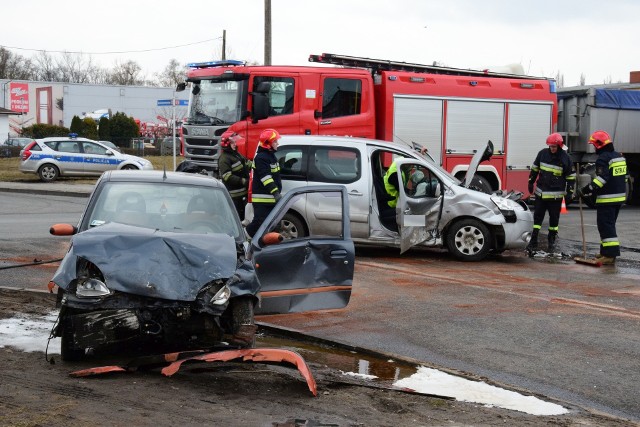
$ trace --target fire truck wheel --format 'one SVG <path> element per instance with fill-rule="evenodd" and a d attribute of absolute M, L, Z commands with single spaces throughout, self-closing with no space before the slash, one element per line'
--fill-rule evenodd
<path fill-rule="evenodd" d="M 446 244 L 449 252 L 458 259 L 464 261 L 479 261 L 485 258 L 491 249 L 491 235 L 487 226 L 479 220 L 471 218 L 456 221 L 449 229 L 446 236 Z"/>
<path fill-rule="evenodd" d="M 492 194 L 493 190 L 492 190 L 491 186 L 484 177 L 476 174 L 473 178 L 469 186 L 469 188 L 474 190 L 488 194 Z"/>

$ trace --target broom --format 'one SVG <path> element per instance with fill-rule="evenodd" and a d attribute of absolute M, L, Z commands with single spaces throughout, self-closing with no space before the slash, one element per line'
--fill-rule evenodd
<path fill-rule="evenodd" d="M 583 264 L 599 267 L 603 264 L 595 259 L 588 259 L 586 256 L 586 244 L 584 224 L 583 216 L 582 199 L 582 194 L 579 197 L 579 202 L 580 218 L 582 239 L 583 257 L 574 257 L 574 261 L 578 263 Z"/>

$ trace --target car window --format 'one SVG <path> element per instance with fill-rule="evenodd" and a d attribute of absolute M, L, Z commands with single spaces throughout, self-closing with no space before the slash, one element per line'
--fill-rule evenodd
<path fill-rule="evenodd" d="M 439 181 L 435 175 L 427 168 L 418 164 L 403 164 L 401 169 L 404 185 L 404 190 L 406 195 L 411 198 L 431 198 L 435 197 L 436 191 Z"/>
<path fill-rule="evenodd" d="M 56 151 L 62 152 L 75 153 L 79 153 L 80 151 L 80 146 L 78 141 L 60 141 L 57 145 Z"/>
<path fill-rule="evenodd" d="M 85 223 L 81 225 L 82 229 L 98 226 L 111 221 L 169 232 L 185 232 L 201 234 L 220 233 L 236 237 L 240 236 L 241 231 L 235 210 L 223 189 L 213 187 L 156 183 L 111 182 L 104 185 L 92 203 L 86 216 Z"/>
<path fill-rule="evenodd" d="M 102 146 L 99 145 L 91 142 L 82 142 L 82 145 L 84 153 L 88 154 L 101 155 L 106 155 L 106 153 L 107 149 Z"/>
<path fill-rule="evenodd" d="M 279 163 L 281 176 L 286 179 L 297 180 L 306 180 L 306 161 L 308 157 L 306 154 L 308 151 L 306 147 L 298 146 L 287 146 L 281 147 L 275 153 Z"/>
<path fill-rule="evenodd" d="M 347 147 L 310 147 L 308 181 L 314 181 L 330 183 L 340 183 L 342 184 L 356 182 L 361 176 L 361 158 L 358 149 Z"/>

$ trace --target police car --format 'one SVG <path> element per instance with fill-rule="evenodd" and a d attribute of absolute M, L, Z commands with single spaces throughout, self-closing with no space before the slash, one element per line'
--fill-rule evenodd
<path fill-rule="evenodd" d="M 25 147 L 20 153 L 21 161 L 19 170 L 24 173 L 37 173 L 43 182 L 52 182 L 60 176 L 100 176 L 104 171 L 116 169 L 145 170 L 153 170 L 152 162 L 139 157 L 121 153 L 100 142 L 84 138 L 79 138 L 70 133 L 69 137 L 53 137 L 38 139 Z"/>

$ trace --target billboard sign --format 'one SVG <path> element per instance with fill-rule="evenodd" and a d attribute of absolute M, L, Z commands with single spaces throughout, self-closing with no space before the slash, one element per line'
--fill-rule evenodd
<path fill-rule="evenodd" d="M 12 82 L 10 85 L 10 109 L 13 111 L 25 114 L 29 112 L 29 100 L 28 83 L 19 83 Z"/>

